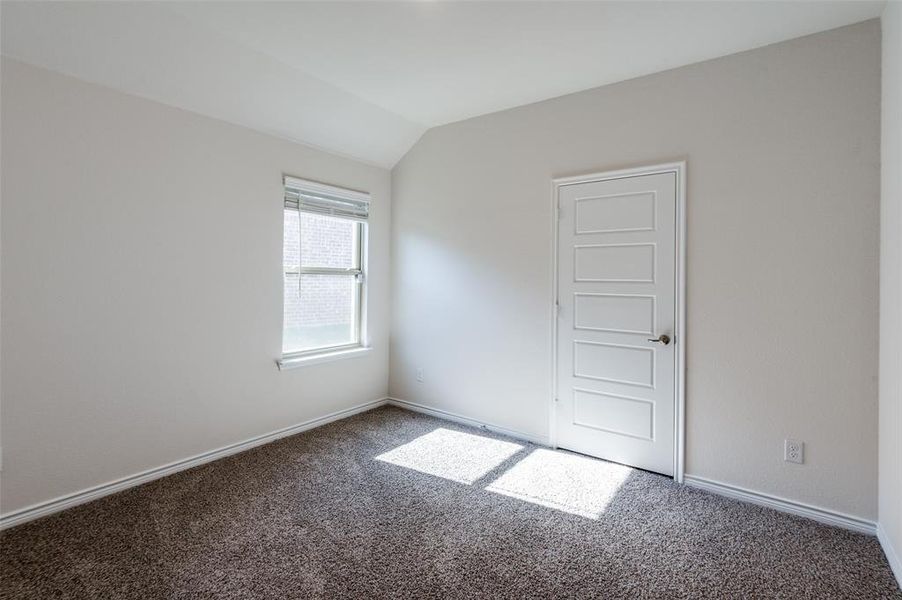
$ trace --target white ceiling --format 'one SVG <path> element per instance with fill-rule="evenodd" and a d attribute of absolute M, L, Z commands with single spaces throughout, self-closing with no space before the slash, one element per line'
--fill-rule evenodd
<path fill-rule="evenodd" d="M 885 1 L 688 2 L 676 0 L 665 2 L 57 2 L 2 2 L 2 53 L 27 62 L 124 91 L 388 167 L 394 165 L 426 128 L 741 51 L 879 16 Z"/>

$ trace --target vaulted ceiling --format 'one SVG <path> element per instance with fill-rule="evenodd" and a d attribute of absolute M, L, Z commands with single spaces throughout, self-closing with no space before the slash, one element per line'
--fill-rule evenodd
<path fill-rule="evenodd" d="M 427 128 L 741 51 L 880 16 L 884 1 L 676 2 L 38 2 L 4 1 L 0 7 L 3 54 L 38 66 L 382 166 L 392 167 Z"/>

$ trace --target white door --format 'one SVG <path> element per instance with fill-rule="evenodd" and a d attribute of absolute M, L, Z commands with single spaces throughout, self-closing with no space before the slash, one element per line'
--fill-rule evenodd
<path fill-rule="evenodd" d="M 674 474 L 676 355 L 674 336 L 676 321 L 676 241 L 677 177 L 675 172 L 664 172 L 559 186 L 558 249 L 558 290 L 556 424 L 556 442 L 559 447 L 664 474 Z"/>

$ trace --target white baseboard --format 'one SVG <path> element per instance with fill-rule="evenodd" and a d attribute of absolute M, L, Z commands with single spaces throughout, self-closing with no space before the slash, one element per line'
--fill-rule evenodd
<path fill-rule="evenodd" d="M 474 427 L 480 428 L 509 437 L 522 440 L 544 446 L 549 446 L 548 438 L 533 435 L 490 424 L 458 414 L 412 402 L 396 398 L 388 398 L 387 404 L 401 408 Z"/>
<path fill-rule="evenodd" d="M 82 504 L 130 488 L 197 466 L 299 433 L 385 405 L 388 399 L 382 398 L 323 416 L 184 459 L 77 492 L 23 508 L 4 515 L 0 515 L 0 530 L 8 528 Z"/>
<path fill-rule="evenodd" d="M 877 525 L 877 537 L 893 573 L 900 587 L 902 587 L 902 562 L 899 555 L 889 539 L 885 531 L 879 522 Z"/>
<path fill-rule="evenodd" d="M 808 518 L 822 523 L 847 529 L 861 533 L 872 535 L 876 535 L 877 531 L 876 523 L 857 517 L 815 506 L 703 478 L 687 474 L 684 477 L 684 483 L 689 486 L 734 499 L 770 508 L 778 511 Z"/>
<path fill-rule="evenodd" d="M 513 438 L 544 446 L 548 445 L 548 439 L 483 422 L 451 412 L 396 398 L 383 398 L 329 414 L 204 453 L 71 494 L 33 505 L 0 516 L 0 530 L 8 528 L 140 485 L 166 476 L 256 447 L 388 404 L 401 408 L 474 427 L 480 428 Z M 897 580 L 902 584 L 902 561 L 879 524 L 867 520 L 822 508 L 686 474 L 685 485 L 727 497 L 763 506 L 787 513 L 805 517 L 824 523 L 871 535 L 877 535 Z"/>

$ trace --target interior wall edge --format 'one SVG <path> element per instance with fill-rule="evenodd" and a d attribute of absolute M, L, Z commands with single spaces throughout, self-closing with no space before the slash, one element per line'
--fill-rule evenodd
<path fill-rule="evenodd" d="M 899 559 L 902 548 L 902 415 L 902 305 L 902 1 L 886 2 L 881 20 L 882 37 L 881 118 L 881 183 L 879 277 L 879 359 L 878 504 L 879 538 L 897 579 L 902 586 L 902 564 Z"/>
<path fill-rule="evenodd" d="M 876 525 L 876 534 L 885 555 L 892 571 L 898 582 L 902 585 L 902 559 L 889 538 L 882 524 L 878 522 Z"/>

